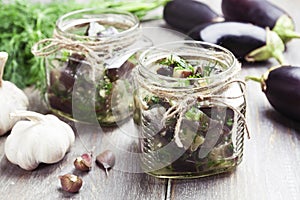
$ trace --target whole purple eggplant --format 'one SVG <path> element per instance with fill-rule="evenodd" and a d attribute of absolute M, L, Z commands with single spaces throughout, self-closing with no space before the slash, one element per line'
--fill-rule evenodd
<path fill-rule="evenodd" d="M 295 32 L 295 27 L 293 19 L 289 16 L 287 12 L 277 6 L 266 0 L 222 0 L 222 11 L 225 18 L 227 20 L 246 22 L 252 23 L 263 28 L 268 27 L 278 34 L 283 41 L 286 42 L 293 38 L 300 38 L 300 34 Z"/>
<path fill-rule="evenodd" d="M 246 78 L 260 82 L 262 86 L 262 90 L 265 94 L 268 100 L 275 110 L 286 116 L 291 119 L 295 120 L 300 121 L 300 67 L 292 66 L 287 66 L 287 65 L 271 69 L 265 74 L 261 78 L 249 77 Z"/>
<path fill-rule="evenodd" d="M 239 59 L 243 59 L 250 62 L 253 61 L 263 61 L 273 57 L 280 63 L 284 63 L 283 52 L 285 48 L 283 43 L 277 34 L 272 31 L 248 23 L 234 22 L 220 22 L 216 23 L 207 23 L 197 26 L 189 32 L 189 36 L 194 39 L 216 44 L 224 47 L 228 49 Z"/>
<path fill-rule="evenodd" d="M 174 0 L 167 3 L 164 8 L 163 15 L 164 20 L 171 26 L 174 28 L 178 29 L 179 31 L 186 32 L 190 30 L 196 26 L 203 23 L 217 21 L 223 21 L 225 20 L 208 6 L 205 4 L 197 1 L 191 0 Z"/>

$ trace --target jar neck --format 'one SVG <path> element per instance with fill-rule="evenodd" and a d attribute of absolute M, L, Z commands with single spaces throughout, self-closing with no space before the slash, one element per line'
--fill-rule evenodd
<path fill-rule="evenodd" d="M 110 53 L 118 50 L 123 49 L 135 43 L 137 39 L 140 35 L 140 24 L 138 18 L 134 15 L 128 12 L 126 12 L 108 9 L 104 10 L 94 9 L 85 9 L 72 12 L 62 16 L 58 19 L 56 23 L 56 27 L 54 33 L 54 37 L 63 41 L 68 41 L 82 44 L 101 55 L 102 54 L 106 55 Z M 119 32 L 104 36 L 89 36 L 85 35 L 90 24 L 95 22 L 102 26 L 106 26 L 113 27 L 119 30 Z"/>
<path fill-rule="evenodd" d="M 224 68 L 222 72 L 214 75 L 201 78 L 176 78 L 160 75 L 158 74 L 152 69 L 156 62 L 167 55 L 163 53 L 161 54 L 147 54 L 151 51 L 145 53 L 141 56 L 139 65 L 137 69 L 137 80 L 148 89 L 151 88 L 155 90 L 159 90 L 167 92 L 187 93 L 204 92 L 215 90 L 221 87 L 228 82 L 229 82 L 236 78 L 236 76 L 241 69 L 241 64 L 235 59 L 233 55 L 224 53 L 216 55 L 210 54 L 205 54 L 206 58 L 213 60 L 218 60 L 218 62 L 222 62 Z"/>

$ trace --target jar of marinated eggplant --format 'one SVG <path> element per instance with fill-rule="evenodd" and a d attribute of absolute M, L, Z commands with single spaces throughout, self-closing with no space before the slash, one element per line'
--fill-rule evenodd
<path fill-rule="evenodd" d="M 47 86 L 45 96 L 50 109 L 54 113 L 65 118 L 76 121 L 85 122 L 92 122 L 96 118 L 100 125 L 105 125 L 109 126 L 126 119 L 131 115 L 133 106 L 131 84 L 131 70 L 135 67 L 134 60 L 130 56 L 134 54 L 137 42 L 140 38 L 140 27 L 138 18 L 132 14 L 128 12 L 106 9 L 105 10 L 93 8 L 89 9 L 79 10 L 65 14 L 57 20 L 53 38 L 42 41 L 35 45 L 36 50 L 33 50 L 33 53 L 40 56 L 46 56 Z"/>
<path fill-rule="evenodd" d="M 238 73 L 242 67 L 231 52 L 219 46 L 207 43 L 192 41 L 178 41 L 152 47 L 142 53 L 139 59 L 139 65 L 135 70 L 134 113 L 134 119 L 139 131 L 142 167 L 145 172 L 156 177 L 167 178 L 196 178 L 226 172 L 233 171 L 242 159 L 243 151 L 244 133 L 248 131 L 245 119 L 246 103 L 244 82 L 238 78 Z"/>

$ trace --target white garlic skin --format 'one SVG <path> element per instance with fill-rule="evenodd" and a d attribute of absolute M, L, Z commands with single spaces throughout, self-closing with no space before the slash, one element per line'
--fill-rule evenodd
<path fill-rule="evenodd" d="M 32 170 L 38 167 L 39 164 L 42 163 L 50 164 L 58 162 L 63 159 L 66 153 L 67 153 L 74 142 L 75 138 L 74 132 L 70 126 L 53 115 L 45 115 L 39 114 L 36 116 L 42 116 L 42 119 L 31 119 L 28 121 L 21 120 L 16 123 L 7 139 L 5 143 L 5 154 L 8 160 L 26 170 Z M 24 111 L 24 113 L 35 113 L 30 111 Z"/>
<path fill-rule="evenodd" d="M 8 81 L 2 81 L 2 87 L 0 87 L 0 136 L 5 134 L 6 133 L 10 130 L 11 130 L 14 125 L 18 120 L 18 118 L 11 118 L 9 114 L 18 110 L 27 110 L 29 103 L 28 99 L 24 92 L 12 83 Z"/>

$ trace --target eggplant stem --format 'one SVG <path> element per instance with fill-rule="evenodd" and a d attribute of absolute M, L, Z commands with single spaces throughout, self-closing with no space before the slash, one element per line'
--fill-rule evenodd
<path fill-rule="evenodd" d="M 285 46 L 283 42 L 279 36 L 278 37 L 277 33 L 270 30 L 268 29 L 270 28 L 266 28 L 267 36 L 267 46 L 270 48 L 268 48 L 272 56 L 273 57 L 281 64 L 283 64 L 285 61 L 283 54 L 284 50 L 285 50 Z"/>
<path fill-rule="evenodd" d="M 292 18 L 287 15 L 282 15 L 277 21 L 275 25 L 272 30 L 278 34 L 284 43 L 286 43 L 292 39 L 295 38 L 300 38 L 300 33 L 295 32 L 295 26 L 293 21 Z"/>
<path fill-rule="evenodd" d="M 256 82 L 260 83 L 262 91 L 265 91 L 266 90 L 266 86 L 265 79 L 266 81 L 265 77 L 266 79 L 265 75 L 264 75 L 260 77 L 248 76 L 245 77 L 245 81 L 251 80 Z"/>
<path fill-rule="evenodd" d="M 287 63 L 286 62 L 285 59 L 281 50 L 274 50 L 272 53 L 273 57 L 279 62 L 279 64 L 283 65 Z"/>
<path fill-rule="evenodd" d="M 245 77 L 245 81 L 251 80 L 257 82 L 261 83 L 262 82 L 262 78 L 261 77 L 247 76 Z"/>
<path fill-rule="evenodd" d="M 8 53 L 4 52 L 0 52 L 0 87 L 2 87 L 3 77 L 5 65 L 7 61 L 8 57 Z"/>
<path fill-rule="evenodd" d="M 263 46 L 259 48 L 252 51 L 245 57 L 246 61 L 250 62 L 257 61 L 262 61 L 266 60 L 270 58 L 274 58 L 281 64 L 285 63 L 285 60 L 283 54 L 285 47 L 283 42 L 278 35 L 274 32 L 269 30 L 269 28 L 266 28 L 266 44 Z"/>
<path fill-rule="evenodd" d="M 290 30 L 286 30 L 285 33 L 285 37 L 289 39 L 298 38 L 300 38 L 300 33 Z"/>

